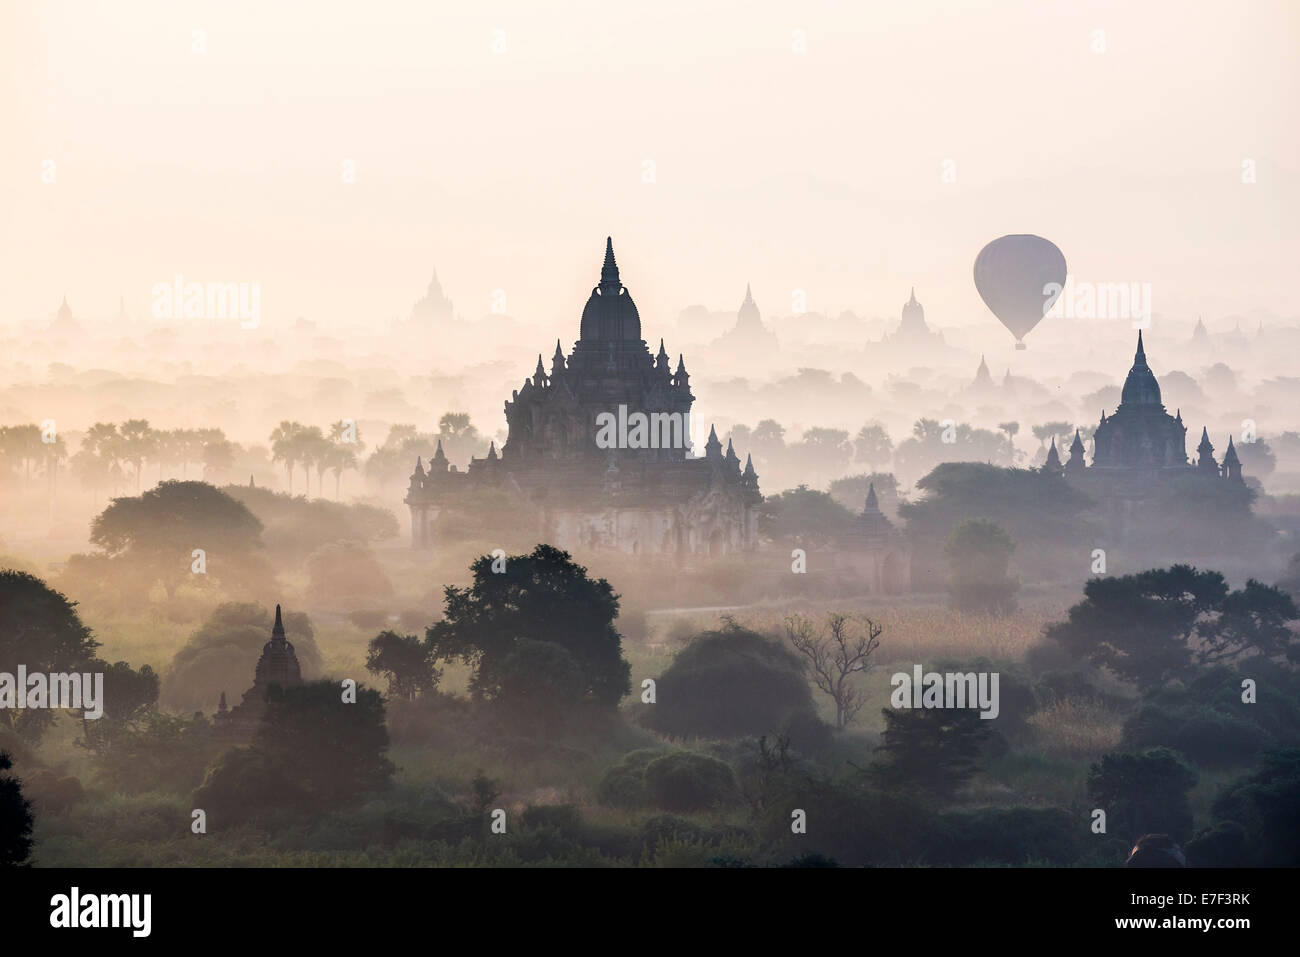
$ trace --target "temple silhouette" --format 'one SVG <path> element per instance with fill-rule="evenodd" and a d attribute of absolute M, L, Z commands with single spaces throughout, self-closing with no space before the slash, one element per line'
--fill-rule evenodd
<path fill-rule="evenodd" d="M 758 544 L 758 507 L 762 498 L 751 458 L 743 466 L 729 441 L 725 451 L 712 428 L 701 457 L 693 454 L 688 421 L 694 398 L 682 355 L 673 368 L 662 339 L 653 357 L 643 337 L 639 312 L 621 277 L 609 237 L 598 283 L 592 290 L 581 315 L 579 337 L 567 359 L 558 340 L 548 373 L 539 354 L 535 371 L 504 405 L 509 434 L 498 455 L 494 442 L 485 458 L 472 458 L 464 472 L 449 463 L 440 443 L 427 468 L 417 459 L 405 500 L 411 515 L 413 547 L 433 548 L 438 516 L 452 506 L 475 507 L 475 495 L 489 489 L 502 490 L 528 504 L 536 515 L 538 536 L 559 548 L 615 550 L 630 555 L 714 557 L 753 550 Z M 620 424 L 639 413 L 650 420 L 649 442 L 630 442 L 607 448 L 598 441 L 601 417 L 617 416 Z"/>
<path fill-rule="evenodd" d="M 244 693 L 241 703 L 228 710 L 225 691 L 221 692 L 218 710 L 214 716 L 214 726 L 219 733 L 232 737 L 247 739 L 252 737 L 267 709 L 267 699 L 273 685 L 282 689 L 302 685 L 301 669 L 292 643 L 287 640 L 281 614 L 281 606 L 277 604 L 271 637 L 265 645 L 255 669 L 253 686 Z"/>

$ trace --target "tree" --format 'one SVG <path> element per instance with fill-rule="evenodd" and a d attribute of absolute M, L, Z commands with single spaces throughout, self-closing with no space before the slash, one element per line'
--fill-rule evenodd
<path fill-rule="evenodd" d="M 679 653 L 657 681 L 656 703 L 649 711 L 644 723 L 661 733 L 680 738 L 699 736 L 724 738 L 751 737 L 785 732 L 792 718 L 816 715 L 802 659 L 788 648 L 726 618 L 721 628 L 698 635 Z M 802 750 L 805 742 L 795 741 L 795 747 Z"/>
<path fill-rule="evenodd" d="M 1268 867 L 1295 867 L 1300 864 L 1300 819 L 1294 811 L 1300 804 L 1300 749 L 1290 748 L 1266 752 L 1257 769 L 1223 787 L 1211 806 L 1212 817 L 1221 824 L 1236 824 L 1242 830 L 1244 859 L 1228 863 Z"/>
<path fill-rule="evenodd" d="M 318 808 L 335 808 L 355 803 L 367 792 L 383 790 L 390 786 L 395 767 L 386 757 L 389 743 L 383 699 L 378 691 L 357 685 L 355 703 L 344 702 L 338 682 L 323 680 L 283 689 L 273 686 L 267 699 L 267 710 L 255 736 L 254 746 L 275 760 Z"/>
<path fill-rule="evenodd" d="M 866 424 L 860 429 L 854 442 L 855 460 L 863 463 L 870 469 L 874 471 L 880 466 L 887 464 L 892 456 L 893 446 L 887 431 L 883 425 L 877 422 Z"/>
<path fill-rule="evenodd" d="M 390 630 L 385 630 L 369 641 L 365 668 L 373 674 L 387 678 L 389 696 L 412 700 L 425 691 L 435 688 L 443 672 L 434 666 L 429 649 L 417 635 L 402 635 Z"/>
<path fill-rule="evenodd" d="M 593 579 L 563 551 L 543 543 L 528 554 L 495 559 L 484 555 L 472 563 L 473 584 L 467 588 L 448 586 L 444 589 L 444 619 L 428 627 L 425 635 L 435 660 L 460 659 L 473 668 L 469 689 L 476 698 L 493 698 L 501 694 L 501 666 L 521 639 L 552 642 L 567 649 L 581 670 L 583 699 L 611 709 L 630 691 L 630 668 L 621 653 L 621 638 L 613 623 L 619 610 L 619 597 L 605 579 Z"/>
<path fill-rule="evenodd" d="M 202 582 L 205 578 L 238 587 L 258 585 L 264 587 L 273 577 L 270 567 L 260 553 L 262 524 L 243 504 L 204 482 L 167 480 L 136 498 L 117 498 L 92 522 L 90 540 L 110 557 L 121 562 L 147 584 L 161 581 L 170 599 L 183 582 Z M 204 575 L 192 573 L 193 549 L 202 548 L 207 556 Z"/>
<path fill-rule="evenodd" d="M 818 491 L 802 484 L 794 489 L 766 497 L 760 507 L 760 530 L 765 536 L 782 542 L 795 543 L 805 547 L 819 547 L 837 544 L 846 528 L 850 528 L 856 513 L 833 499 L 829 493 Z"/>
<path fill-rule="evenodd" d="M 502 662 L 498 674 L 498 692 L 493 702 L 508 724 L 531 736 L 550 737 L 561 731 L 575 704 L 583 699 L 585 690 L 583 670 L 568 649 L 554 642 L 523 638 L 518 640 Z"/>
<path fill-rule="evenodd" d="M 30 804 L 23 795 L 20 781 L 7 773 L 13 767 L 9 753 L 0 751 L 0 868 L 26 867 L 32 845 L 31 835 L 34 822 Z"/>
<path fill-rule="evenodd" d="M 55 673 L 79 671 L 94 658 L 99 644 L 93 637 L 90 629 L 82 623 L 76 610 L 76 604 L 31 574 L 14 570 L 2 570 L 0 577 L 0 672 L 16 675 L 19 664 L 25 665 L 29 673 Z M 38 738 L 54 719 L 49 709 L 21 709 L 0 708 L 0 725 L 18 730 L 30 737 Z"/>
<path fill-rule="evenodd" d="M 1268 443 L 1261 438 L 1257 438 L 1252 442 L 1241 441 L 1235 445 L 1245 473 L 1254 477 L 1262 479 L 1269 475 L 1276 469 L 1277 457 Z"/>
<path fill-rule="evenodd" d="M 372 551 L 365 543 L 352 540 L 343 540 L 328 543 L 313 551 L 304 562 L 308 577 L 308 592 L 313 600 L 323 603 L 370 601 L 387 598 L 393 594 L 393 585 Z"/>
<path fill-rule="evenodd" d="M 288 474 L 289 486 L 288 492 L 292 495 L 293 475 L 294 466 L 300 461 L 300 446 L 297 439 L 304 427 L 299 422 L 284 420 L 272 431 L 269 438 L 272 450 L 272 461 L 284 463 Z"/>
<path fill-rule="evenodd" d="M 1099 763 L 1091 764 L 1087 779 L 1088 794 L 1107 814 L 1107 827 L 1130 842 L 1147 833 L 1165 833 L 1180 842 L 1191 836 L 1193 819 L 1187 793 L 1198 781 L 1198 774 L 1174 751 L 1162 747 L 1135 754 L 1115 752 L 1104 755 Z"/>
<path fill-rule="evenodd" d="M 805 431 L 801 440 L 794 448 L 806 468 L 837 474 L 845 469 L 850 464 L 853 448 L 849 441 L 849 433 L 844 430 L 828 428 L 812 428 Z"/>
<path fill-rule="evenodd" d="M 137 725 L 156 705 L 160 689 L 160 678 L 148 664 L 144 665 L 136 672 L 126 661 L 119 661 L 111 665 L 101 661 L 93 661 L 87 667 L 88 672 L 104 674 L 102 714 L 98 719 L 82 718 L 83 737 L 78 743 L 89 750 L 102 755 L 110 750 L 123 735 L 137 729 Z"/>
<path fill-rule="evenodd" d="M 960 609 L 1005 614 L 1015 609 L 1014 596 L 1020 585 L 1009 574 L 1009 562 L 1016 545 L 998 523 L 982 518 L 968 519 L 957 525 L 949 537 L 944 549 L 949 565 L 949 587 L 954 605 Z"/>
<path fill-rule="evenodd" d="M 126 421 L 121 425 L 122 456 L 124 460 L 132 464 L 135 478 L 136 490 L 139 491 L 141 484 L 141 475 L 145 461 L 153 457 L 158 445 L 158 434 L 151 428 L 147 420 L 135 419 Z"/>
<path fill-rule="evenodd" d="M 1032 427 L 1031 432 L 1040 441 L 1040 448 L 1045 448 L 1051 438 L 1055 438 L 1059 447 L 1071 441 L 1074 433 L 1074 426 L 1067 421 L 1059 420 L 1045 423 Z"/>
<path fill-rule="evenodd" d="M 860 689 L 849 683 L 850 676 L 870 670 L 870 655 L 878 648 L 883 627 L 875 624 L 870 618 L 860 619 L 832 612 L 820 628 L 805 616 L 790 616 L 785 619 L 786 634 L 791 645 L 809 660 L 815 685 L 835 702 L 836 710 L 835 728 L 841 730 L 854 718 L 865 702 Z"/>
<path fill-rule="evenodd" d="M 771 419 L 763 419 L 755 427 L 752 434 L 752 438 L 756 451 L 761 452 L 766 455 L 783 452 L 785 448 L 784 438 L 785 430 L 779 423 Z"/>
<path fill-rule="evenodd" d="M 1072 653 L 1129 680 L 1150 685 L 1190 674 L 1196 666 L 1236 660 L 1256 653 L 1271 658 L 1286 658 L 1295 646 L 1295 636 L 1288 623 L 1300 616 L 1291 597 L 1279 589 L 1250 580 L 1244 588 L 1231 593 L 1222 574 L 1183 565 L 1124 576 L 1092 579 L 1084 586 L 1084 600 L 1070 608 L 1066 621 L 1048 625 L 1044 634 Z"/>
<path fill-rule="evenodd" d="M 949 798 L 979 770 L 978 759 L 993 733 L 989 722 L 981 718 L 979 711 L 968 708 L 935 708 L 901 709 L 886 708 L 881 710 L 885 720 L 882 743 L 876 750 L 884 754 L 886 760 L 874 763 L 871 769 L 884 785 L 914 789 L 927 796 L 942 799 Z"/>

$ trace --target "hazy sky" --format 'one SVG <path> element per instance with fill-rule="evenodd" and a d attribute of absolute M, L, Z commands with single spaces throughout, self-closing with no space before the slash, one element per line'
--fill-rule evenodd
<path fill-rule="evenodd" d="M 261 282 L 264 320 L 381 321 L 407 313 L 435 267 L 459 313 L 480 316 L 499 287 L 513 316 L 547 323 L 579 315 L 609 232 L 648 327 L 691 302 L 734 309 L 748 279 L 765 314 L 789 311 L 792 289 L 807 289 L 809 307 L 895 315 L 913 283 L 938 325 L 989 321 L 971 281 L 971 263 L 984 242 L 1008 232 L 1039 232 L 1061 246 L 1076 280 L 1152 282 L 1157 313 L 1300 312 L 1297 162 L 1300 155 L 1300 5 L 1292 2 L 1141 2 L 654 3 L 408 0 L 12 2 L 0 6 L 0 274 L 0 321 L 48 316 L 65 290 L 80 316 L 110 316 L 121 293 L 134 314 L 148 310 L 152 284 L 172 278 Z M 1254 160 L 1257 183 L 1242 183 L 1242 161 Z M 341 181 L 345 160 L 355 162 L 355 184 Z M 54 161 L 55 183 L 41 183 L 44 162 Z M 957 181 L 941 181 L 948 160 Z"/>

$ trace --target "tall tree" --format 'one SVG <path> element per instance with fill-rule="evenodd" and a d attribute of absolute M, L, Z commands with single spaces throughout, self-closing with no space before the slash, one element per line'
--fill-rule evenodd
<path fill-rule="evenodd" d="M 445 587 L 444 619 L 428 627 L 425 637 L 436 660 L 460 659 L 474 668 L 469 687 L 476 697 L 494 698 L 500 691 L 500 669 L 521 638 L 554 643 L 568 650 L 581 670 L 583 698 L 612 709 L 630 689 L 630 667 L 621 654 L 621 638 L 614 625 L 619 610 L 619 597 L 605 579 L 593 579 L 563 551 L 543 543 L 530 554 L 501 558 L 481 557 L 472 564 L 473 584 L 467 588 Z"/>

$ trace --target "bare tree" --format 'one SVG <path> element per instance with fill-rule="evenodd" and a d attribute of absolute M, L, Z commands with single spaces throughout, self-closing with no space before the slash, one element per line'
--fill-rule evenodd
<path fill-rule="evenodd" d="M 841 730 L 854 718 L 865 702 L 859 690 L 850 683 L 849 678 L 855 673 L 868 671 L 872 666 L 868 659 L 878 647 L 883 627 L 867 619 L 831 612 L 820 627 L 805 616 L 789 616 L 785 621 L 787 637 L 793 647 L 807 658 L 811 664 L 814 681 L 819 690 L 831 697 L 836 706 L 836 727 Z"/>

